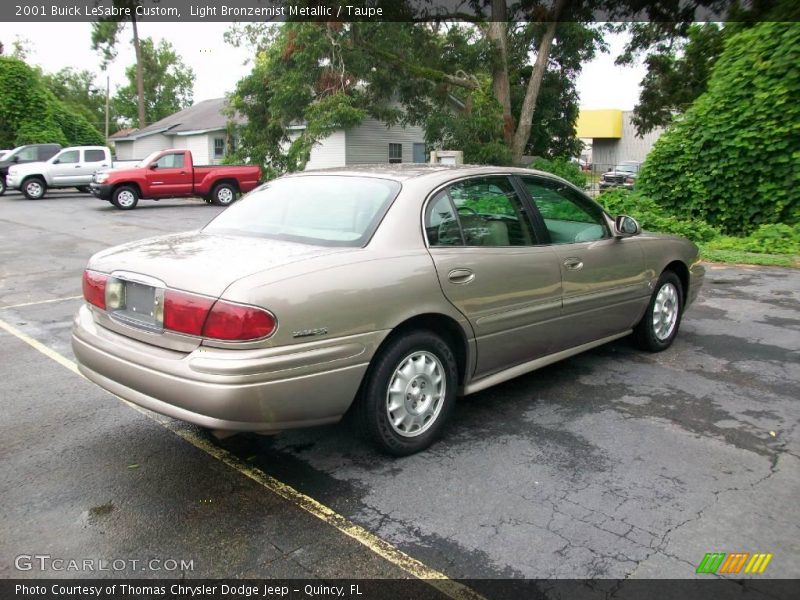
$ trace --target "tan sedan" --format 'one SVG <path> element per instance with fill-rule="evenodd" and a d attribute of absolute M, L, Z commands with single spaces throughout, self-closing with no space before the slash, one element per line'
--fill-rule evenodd
<path fill-rule="evenodd" d="M 270 432 L 336 422 L 351 409 L 365 434 L 387 453 L 404 456 L 427 447 L 441 433 L 458 396 L 472 393 L 629 334 L 647 351 L 667 349 L 677 334 L 683 310 L 696 298 L 704 274 L 695 245 L 683 238 L 642 233 L 631 217 L 612 218 L 573 185 L 541 172 L 511 168 L 393 165 L 310 172 L 283 177 L 262 186 L 218 216 L 201 230 L 139 241 L 102 251 L 91 258 L 82 280 L 86 303 L 75 316 L 73 347 L 82 372 L 101 387 L 144 407 L 219 432 Z"/>

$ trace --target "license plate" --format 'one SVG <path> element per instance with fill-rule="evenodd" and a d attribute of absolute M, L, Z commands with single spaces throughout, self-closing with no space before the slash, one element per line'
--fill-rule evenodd
<path fill-rule="evenodd" d="M 121 306 L 113 312 L 113 316 L 133 325 L 151 329 L 161 329 L 162 325 L 156 318 L 156 304 L 158 296 L 158 288 L 132 281 L 123 281 L 124 289 L 124 299 Z"/>

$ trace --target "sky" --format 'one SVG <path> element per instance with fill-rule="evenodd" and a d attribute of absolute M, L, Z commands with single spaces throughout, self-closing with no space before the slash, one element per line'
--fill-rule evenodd
<path fill-rule="evenodd" d="M 237 81 L 249 72 L 250 67 L 246 64 L 251 55 L 248 50 L 234 48 L 224 42 L 223 35 L 230 23 L 205 22 L 201 23 L 142 23 L 139 27 L 141 37 L 151 37 L 157 42 L 165 38 L 171 42 L 185 63 L 193 68 L 195 74 L 194 101 L 220 97 L 233 90 Z M 16 37 L 29 40 L 31 52 L 27 61 L 40 66 L 45 72 L 55 72 L 66 66 L 98 72 L 97 84 L 103 86 L 106 78 L 101 75 L 99 54 L 90 48 L 91 25 L 87 23 L 16 23 L 0 22 L 0 37 L 9 53 L 13 41 Z M 614 65 L 614 59 L 621 51 L 626 38 L 622 35 L 607 35 L 610 53 L 601 54 L 585 65 L 577 83 L 581 107 L 589 109 L 605 108 L 632 109 L 638 98 L 640 82 L 645 73 L 643 66 L 621 67 Z M 125 83 L 124 69 L 135 61 L 131 43 L 122 43 L 119 48 L 119 56 L 108 68 L 112 96 L 116 88 Z M 129 29 L 123 40 L 131 38 Z"/>

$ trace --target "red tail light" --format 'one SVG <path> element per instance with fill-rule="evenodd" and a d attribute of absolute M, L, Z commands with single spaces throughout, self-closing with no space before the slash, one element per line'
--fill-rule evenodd
<path fill-rule="evenodd" d="M 85 270 L 83 274 L 82 287 L 84 299 L 91 304 L 105 310 L 106 306 L 105 297 L 105 290 L 108 276 L 89 270 Z"/>
<path fill-rule="evenodd" d="M 172 331 L 219 340 L 240 341 L 252 340 L 266 337 L 272 334 L 276 327 L 276 320 L 272 314 L 260 308 L 235 304 L 222 300 L 217 300 L 184 292 L 166 289 L 164 297 L 163 327 Z"/>
<path fill-rule="evenodd" d="M 214 305 L 205 323 L 203 330 L 204 337 L 222 340 L 240 341 L 257 339 L 269 336 L 273 333 L 276 327 L 276 320 L 272 314 L 260 308 L 235 304 L 219 299 Z"/>
<path fill-rule="evenodd" d="M 214 303 L 213 299 L 183 292 L 166 289 L 164 297 L 164 303 L 163 324 L 164 328 L 181 333 L 192 335 L 201 336 L 208 313 Z"/>

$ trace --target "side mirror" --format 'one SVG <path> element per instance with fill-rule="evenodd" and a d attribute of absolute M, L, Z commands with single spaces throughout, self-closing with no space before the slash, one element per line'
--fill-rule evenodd
<path fill-rule="evenodd" d="M 11 158 L 11 161 L 15 163 L 19 162 L 19 157 L 20 156 L 16 155 Z"/>
<path fill-rule="evenodd" d="M 55 159 L 53 162 L 53 164 L 58 164 L 60 163 L 60 159 Z"/>
<path fill-rule="evenodd" d="M 630 216 L 624 215 L 620 215 L 615 218 L 615 235 L 618 237 L 628 237 L 637 235 L 641 233 L 641 228 L 638 222 Z"/>
<path fill-rule="evenodd" d="M 150 170 L 155 170 L 158 168 L 158 164 L 156 163 L 152 163 L 149 167 Z"/>

